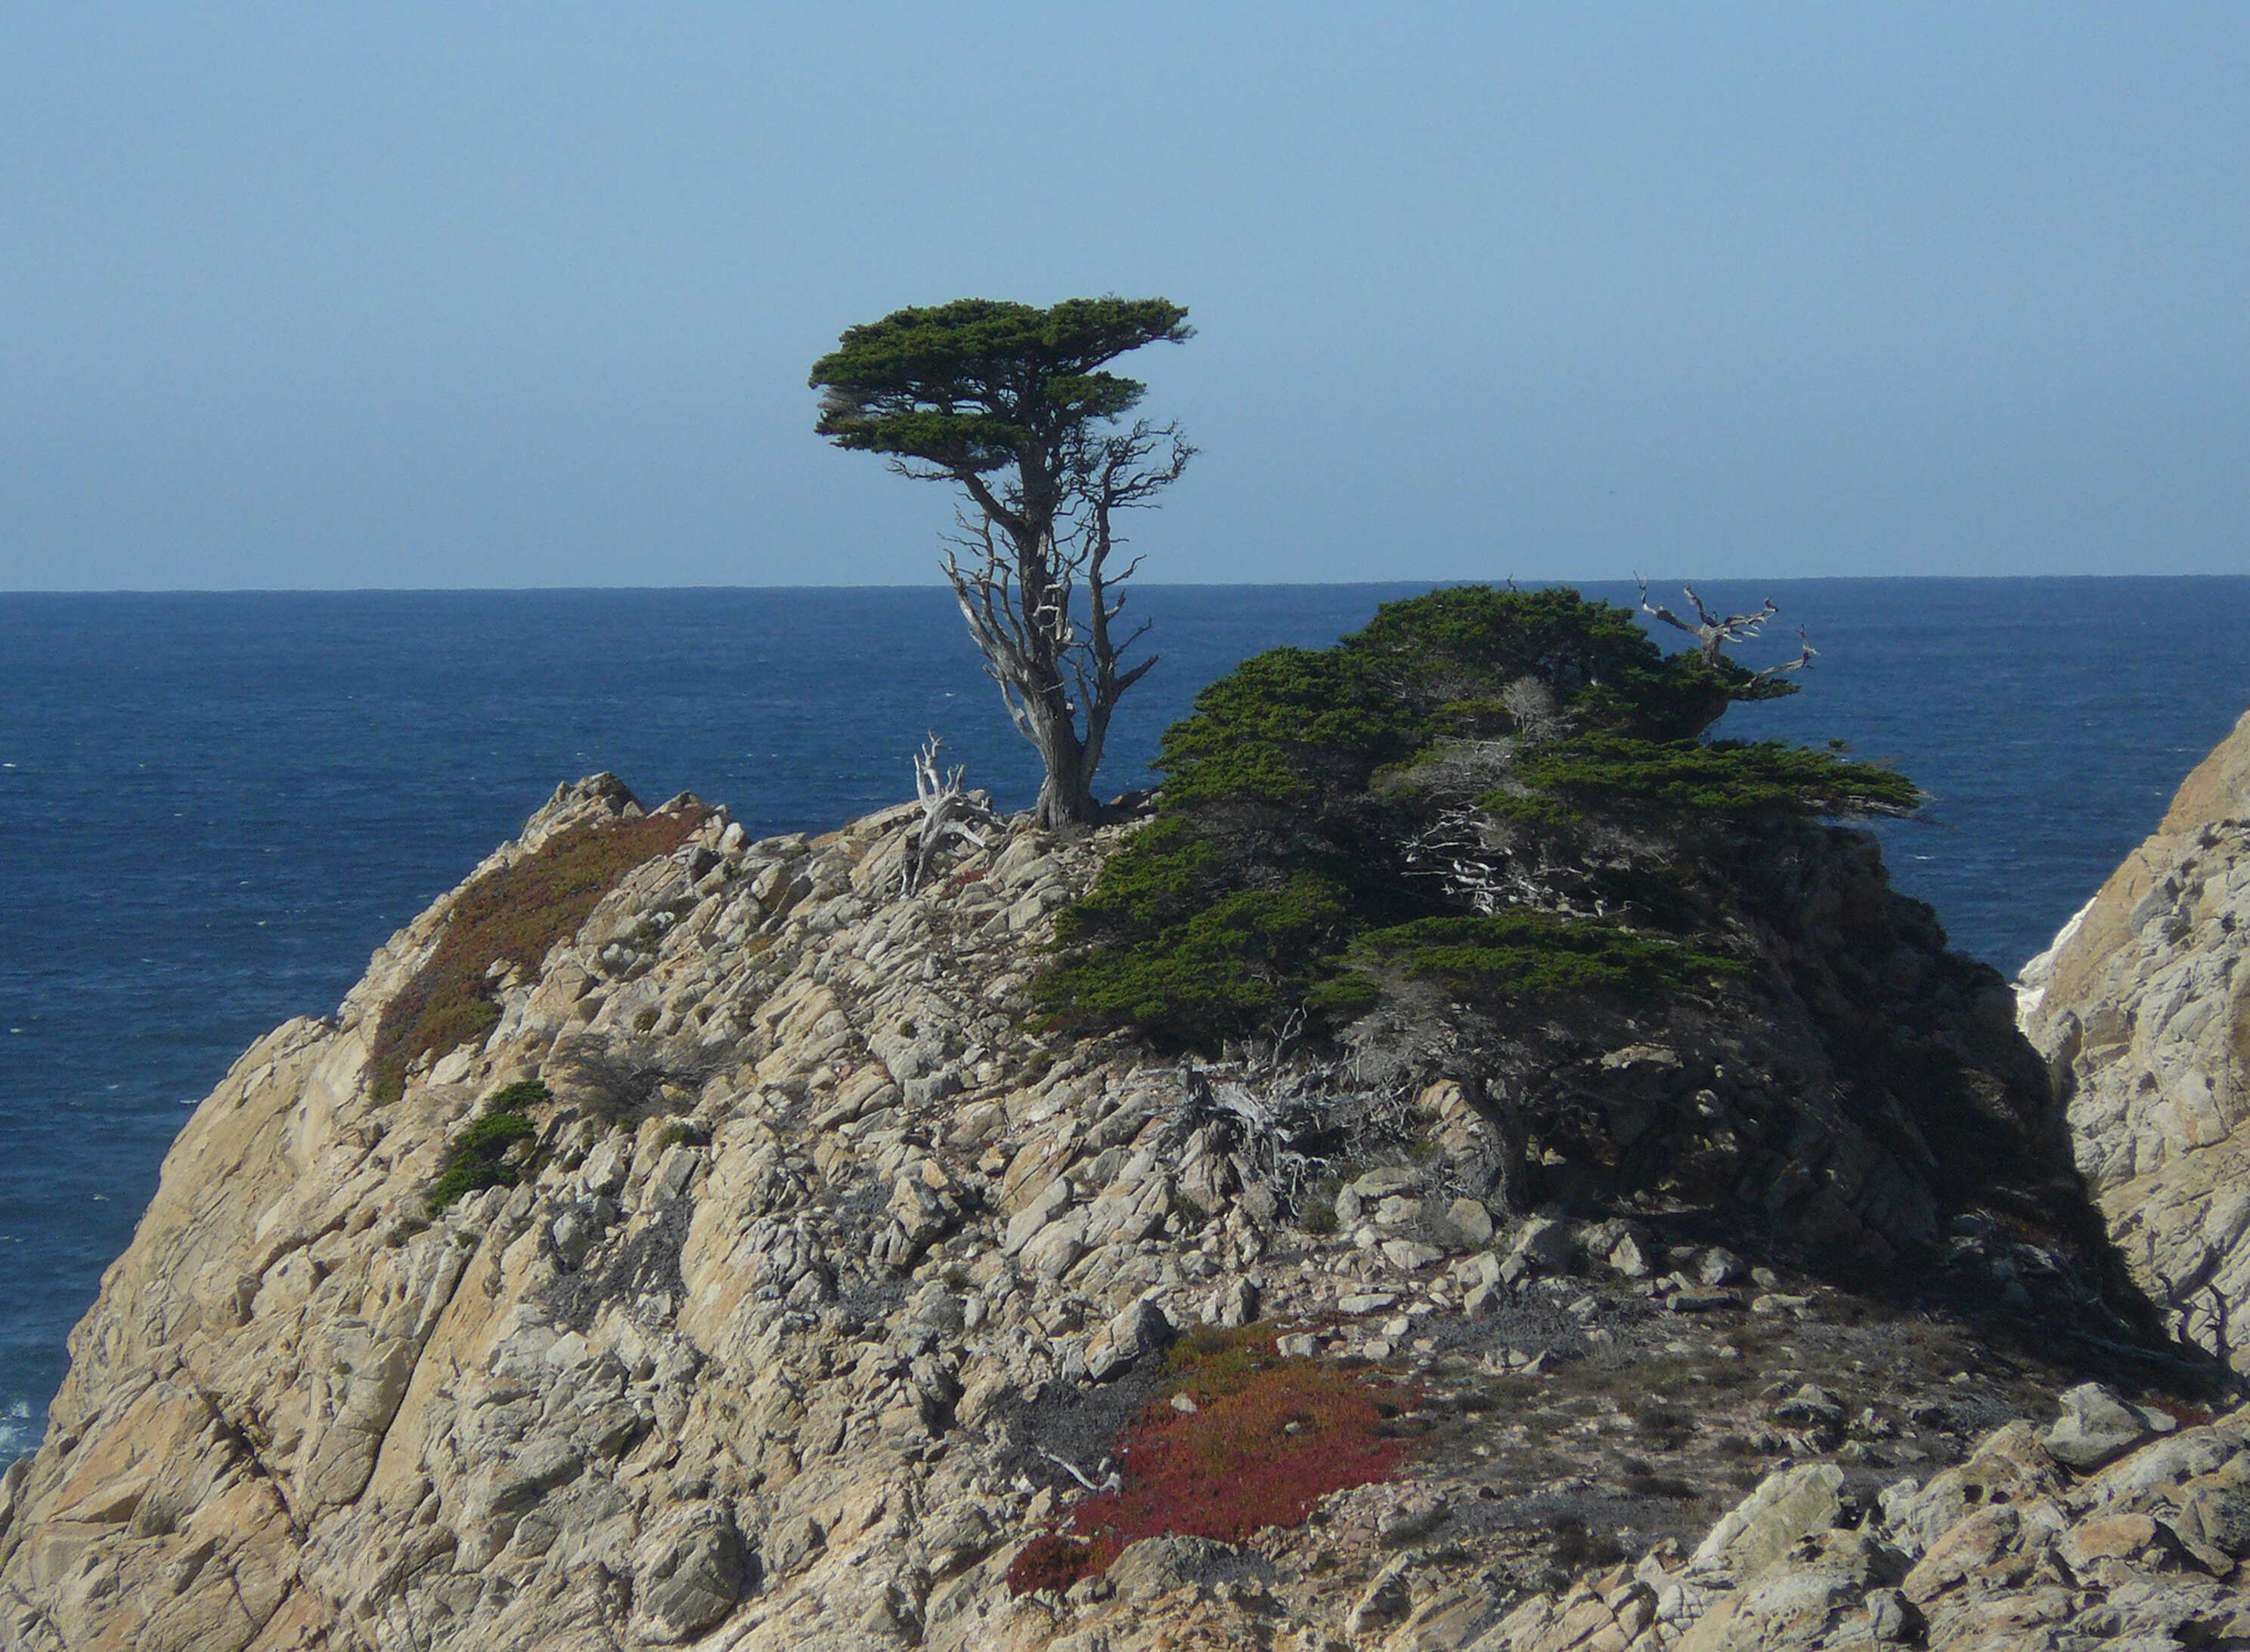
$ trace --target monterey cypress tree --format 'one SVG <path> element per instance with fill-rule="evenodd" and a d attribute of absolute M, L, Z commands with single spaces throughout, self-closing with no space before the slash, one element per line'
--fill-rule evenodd
<path fill-rule="evenodd" d="M 1191 335 L 1184 308 L 1162 299 L 1111 298 L 1068 301 L 1046 308 L 977 299 L 903 310 L 844 332 L 837 349 L 813 364 L 810 383 L 822 392 L 817 431 L 843 447 L 887 454 L 899 474 L 956 484 L 964 498 L 942 564 L 972 634 L 1018 727 L 1039 750 L 1046 771 L 1037 815 L 1049 827 L 1096 818 L 1091 785 L 1117 699 L 1156 663 L 1153 655 L 1127 667 L 1122 658 L 1147 626 L 1120 638 L 1113 628 L 1125 601 L 1121 588 L 1139 563 L 1113 568 L 1115 512 L 1145 505 L 1182 473 L 1193 452 L 1175 423 L 1118 425 L 1145 395 L 1144 384 L 1102 370 L 1108 362 L 1152 342 L 1182 342 Z"/>

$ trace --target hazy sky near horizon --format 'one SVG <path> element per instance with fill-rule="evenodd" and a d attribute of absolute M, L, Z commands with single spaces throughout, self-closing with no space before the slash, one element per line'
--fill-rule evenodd
<path fill-rule="evenodd" d="M 845 327 L 911 302 L 1161 294 L 1189 305 L 1199 337 L 1127 362 L 1204 451 L 1163 509 L 1135 524 L 1151 579 L 1184 581 L 2250 571 L 2250 6 L 2224 5 L 952 6 L 203 3 L 16 7 L 0 16 L 0 589 L 925 583 L 948 500 L 815 439 L 806 369 Z"/>

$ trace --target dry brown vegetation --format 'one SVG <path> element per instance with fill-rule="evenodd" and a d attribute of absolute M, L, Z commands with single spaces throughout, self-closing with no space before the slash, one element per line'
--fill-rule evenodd
<path fill-rule="evenodd" d="M 489 1030 L 500 1014 L 489 994 L 491 967 L 503 962 L 535 973 L 555 943 L 576 930 L 599 901 L 633 867 L 677 848 L 704 819 L 707 811 L 693 807 L 633 819 L 568 827 L 517 861 L 474 879 L 459 894 L 430 961 L 386 1008 L 376 1030 L 372 1062 L 376 1100 L 386 1103 L 402 1095 L 405 1076 L 418 1061 L 441 1055 Z"/>

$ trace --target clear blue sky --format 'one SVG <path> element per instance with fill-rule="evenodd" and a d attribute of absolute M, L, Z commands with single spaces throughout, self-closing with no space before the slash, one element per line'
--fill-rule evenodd
<path fill-rule="evenodd" d="M 805 369 L 844 327 L 910 302 L 1160 294 L 1190 305 L 1199 338 L 1142 357 L 1153 412 L 1182 418 L 1204 453 L 1163 510 L 1136 524 L 1152 579 L 1240 580 L 1936 573 L 2245 571 L 2250 547 L 2250 5 L 14 5 L 0 14 L 0 588 L 925 583 L 945 501 L 813 439 Z"/>

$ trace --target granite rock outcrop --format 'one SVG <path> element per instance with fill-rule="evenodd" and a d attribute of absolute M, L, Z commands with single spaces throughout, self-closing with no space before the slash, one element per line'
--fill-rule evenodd
<path fill-rule="evenodd" d="M 2046 1060 L 2067 1113 L 2075 1159 L 2129 1272 L 2178 1336 L 2250 1372 L 2250 725 L 2248 715 L 2184 782 L 2162 822 L 2022 974 L 2019 995 L 2023 1029 Z"/>
<path fill-rule="evenodd" d="M 2048 1121 L 1977 972 L 1886 888 L 1865 840 L 1809 833 L 1783 866 L 1803 910 L 1777 897 L 1743 925 L 1772 969 L 1736 1013 L 1560 1011 L 1483 1072 L 1495 1032 L 1372 1020 L 1340 1051 L 1253 1048 L 1189 1064 L 1045 1022 L 1029 996 L 1055 920 L 1125 828 L 1059 838 L 1020 822 L 947 849 L 907 893 L 919 811 L 885 810 L 825 836 L 762 839 L 686 797 L 652 812 L 604 776 L 562 789 L 516 840 L 383 947 L 335 1017 L 289 1022 L 252 1047 L 183 1129 L 135 1237 L 79 1326 L 43 1446 L 0 1478 L 0 1642 L 31 1652 L 403 1652 L 437 1649 L 1280 1649 L 1829 1646 L 1953 1631 L 2027 1647 L 2072 1614 L 2149 1646 L 2239 1637 L 2244 1420 L 2184 1411 L 2178 1362 L 2130 1339 L 2038 1146 Z M 1383 1473 L 1320 1494 L 1300 1521 L 1216 1535 L 1192 1513 L 1066 1586 L 1032 1587 L 1017 1563 L 1132 1463 L 1120 1431 L 1199 1414 L 1182 1356 L 1268 1359 L 1373 1407 Z M 452 1042 L 400 1044 L 394 1031 L 492 881 L 590 833 L 659 817 L 676 846 L 629 867 L 531 964 L 495 953 Z M 1961 1095 L 2011 1181 L 1946 1174 L 1913 1111 Z M 482 1186 L 432 1199 L 471 1138 L 510 1143 Z M 1882 1050 L 1871 1003 L 1896 1005 L 1907 1055 Z M 1629 1175 L 1604 1158 L 1619 1137 L 1646 1146 Z M 1312 1420 L 1269 1417 L 1277 1445 Z"/>

